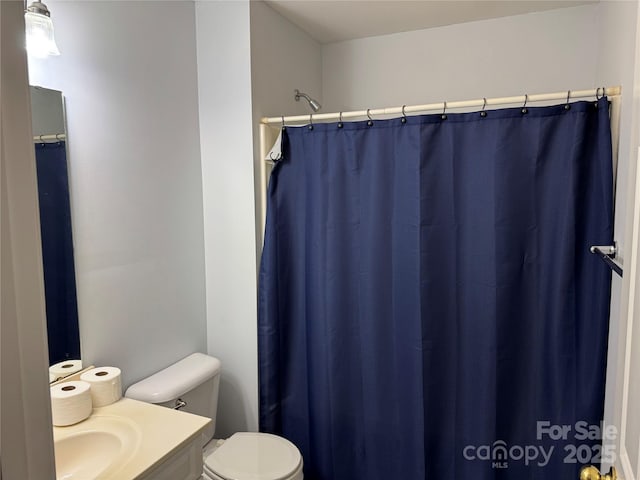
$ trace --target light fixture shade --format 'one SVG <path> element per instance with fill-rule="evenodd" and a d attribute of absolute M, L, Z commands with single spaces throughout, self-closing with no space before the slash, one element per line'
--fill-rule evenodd
<path fill-rule="evenodd" d="M 31 11 L 25 12 L 26 41 L 28 54 L 35 57 L 43 58 L 49 56 L 54 56 L 61 55 L 55 41 L 53 24 L 49 16 L 44 14 Z"/>

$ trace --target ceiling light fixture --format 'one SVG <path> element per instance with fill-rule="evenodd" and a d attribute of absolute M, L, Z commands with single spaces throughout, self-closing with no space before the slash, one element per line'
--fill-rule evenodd
<path fill-rule="evenodd" d="M 60 52 L 56 44 L 54 36 L 54 29 L 49 10 L 45 4 L 38 1 L 33 1 L 25 10 L 26 43 L 28 55 L 40 58 L 50 56 L 59 56 Z"/>

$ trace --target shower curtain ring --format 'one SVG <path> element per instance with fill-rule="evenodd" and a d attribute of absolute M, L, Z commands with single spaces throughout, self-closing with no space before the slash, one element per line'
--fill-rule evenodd
<path fill-rule="evenodd" d="M 367 113 L 366 114 L 368 118 L 368 122 L 367 123 L 368 126 L 372 126 L 373 124 L 372 117 L 370 115 L 370 109 L 367 109 Z"/>
<path fill-rule="evenodd" d="M 598 103 L 601 98 L 604 98 L 606 91 L 606 87 L 597 87 L 596 92 L 596 102 L 594 102 L 594 107 L 597 108 L 598 108 Z M 602 88 L 602 96 L 600 96 L 600 88 Z"/>
<path fill-rule="evenodd" d="M 570 96 L 571 92 L 569 89 L 567 95 L 566 103 L 564 107 L 565 110 L 570 110 L 571 107 L 569 101 L 570 103 Z"/>
<path fill-rule="evenodd" d="M 340 110 L 339 115 L 339 122 L 337 126 L 339 127 L 337 128 L 343 128 L 342 116 L 342 112 Z"/>
<path fill-rule="evenodd" d="M 401 123 L 405 124 L 407 121 L 406 112 L 405 114 L 405 109 L 406 105 L 403 105 L 402 108 L 402 116 Z"/>
<path fill-rule="evenodd" d="M 281 120 L 282 124 L 281 126 L 282 130 L 285 130 L 286 126 L 285 128 L 285 123 L 284 116 L 281 116 Z"/>
<path fill-rule="evenodd" d="M 45 143 L 43 139 L 43 135 L 41 134 L 40 133 L 39 138 L 40 143 Z"/>
<path fill-rule="evenodd" d="M 487 112 L 485 110 L 487 102 L 486 97 L 483 97 L 483 105 L 482 109 L 480 113 L 480 116 L 484 118 L 485 117 L 487 116 Z"/>
<path fill-rule="evenodd" d="M 314 126 L 313 128 L 313 124 L 312 115 L 314 114 L 310 114 L 310 122 L 308 128 L 309 130 L 313 130 Z"/>
<path fill-rule="evenodd" d="M 441 117 L 442 120 L 446 120 L 447 119 L 446 110 L 447 106 L 447 102 L 445 100 L 443 103 L 443 111 Z"/>
<path fill-rule="evenodd" d="M 61 137 L 61 134 L 57 133 L 59 134 L 54 135 L 56 136 L 56 140 L 59 142 L 63 139 L 59 138 Z"/>
<path fill-rule="evenodd" d="M 525 100 L 521 110 L 521 113 L 525 114 L 528 113 L 528 108 L 527 110 L 526 105 L 528 101 L 528 94 L 525 94 Z"/>

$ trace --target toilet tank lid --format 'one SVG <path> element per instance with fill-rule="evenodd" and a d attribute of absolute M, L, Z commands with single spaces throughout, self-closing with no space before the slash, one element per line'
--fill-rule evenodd
<path fill-rule="evenodd" d="M 221 362 L 216 358 L 200 353 L 194 353 L 162 370 L 130 386 L 126 391 L 125 396 L 133 399 L 155 404 L 167 402 L 177 398 L 218 374 L 221 368 Z"/>

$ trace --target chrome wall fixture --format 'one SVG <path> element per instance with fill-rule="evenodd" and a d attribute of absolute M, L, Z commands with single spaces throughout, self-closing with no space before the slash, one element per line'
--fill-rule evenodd
<path fill-rule="evenodd" d="M 315 112 L 319 111 L 321 107 L 321 104 L 316 100 L 312 98 L 308 95 L 305 93 L 301 92 L 297 89 L 295 89 L 295 95 L 294 97 L 296 101 L 300 101 L 300 98 L 304 98 L 308 102 L 311 109 Z"/>

